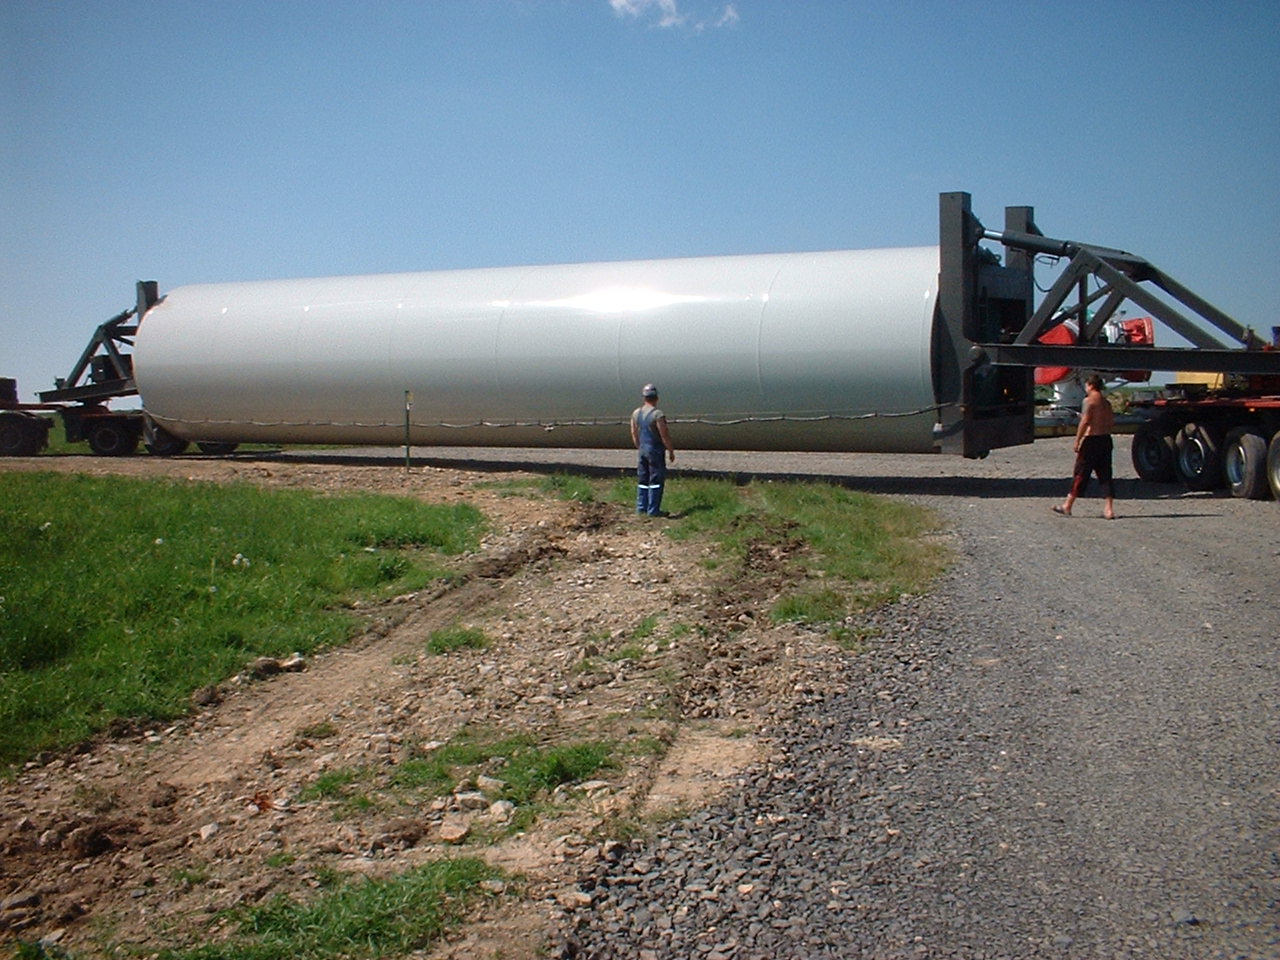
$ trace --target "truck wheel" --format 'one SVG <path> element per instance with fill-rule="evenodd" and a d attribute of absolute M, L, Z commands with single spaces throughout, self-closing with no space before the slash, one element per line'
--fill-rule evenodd
<path fill-rule="evenodd" d="M 1190 490 L 1206 491 L 1215 489 L 1223 485 L 1221 466 L 1219 437 L 1208 426 L 1189 422 L 1182 429 L 1176 438 L 1177 454 L 1176 461 L 1178 474 Z"/>
<path fill-rule="evenodd" d="M 148 424 L 144 436 L 144 445 L 150 454 L 164 457 L 180 455 L 188 448 L 188 441 L 182 440 L 176 437 L 162 427 L 154 424 Z"/>
<path fill-rule="evenodd" d="M 1266 462 L 1266 475 L 1272 494 L 1276 501 L 1280 503 L 1280 432 L 1279 430 L 1271 440 L 1269 445 Z"/>
<path fill-rule="evenodd" d="M 44 444 L 45 437 L 42 425 L 32 422 L 33 418 L 21 415 L 0 415 L 0 456 L 33 456 L 39 453 Z"/>
<path fill-rule="evenodd" d="M 234 442 L 201 442 L 197 441 L 197 447 L 204 453 L 212 455 L 224 455 L 232 453 L 237 449 L 238 444 Z"/>
<path fill-rule="evenodd" d="M 114 419 L 104 419 L 90 426 L 87 438 L 90 446 L 94 453 L 101 456 L 126 456 L 136 451 L 139 439 L 137 435 L 124 424 Z"/>
<path fill-rule="evenodd" d="M 1248 426 L 1241 426 L 1232 429 L 1226 436 L 1223 449 L 1223 471 L 1232 496 L 1240 498 L 1258 500 L 1267 499 L 1269 495 L 1266 466 L 1267 441 L 1258 429 Z"/>
<path fill-rule="evenodd" d="M 1150 482 L 1171 482 L 1177 478 L 1175 462 L 1176 456 L 1175 435 L 1177 431 L 1176 425 L 1160 420 L 1147 420 L 1138 427 L 1131 442 L 1131 453 L 1134 469 L 1140 479 Z"/>

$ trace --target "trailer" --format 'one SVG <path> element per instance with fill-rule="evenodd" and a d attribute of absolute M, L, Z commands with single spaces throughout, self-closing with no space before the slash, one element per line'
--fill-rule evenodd
<path fill-rule="evenodd" d="M 141 439 L 153 453 L 175 453 L 191 442 L 215 450 L 243 442 L 590 447 L 627 446 L 626 418 L 640 384 L 657 381 L 674 404 L 683 447 L 707 449 L 949 453 L 972 457 L 1035 439 L 1035 369 L 1053 366 L 1108 373 L 1142 370 L 1208 370 L 1253 377 L 1258 386 L 1280 381 L 1280 352 L 1141 258 L 1121 250 L 1044 237 L 1030 207 L 1006 207 L 1003 230 L 988 230 L 973 214 L 968 193 L 942 193 L 936 246 L 541 266 L 185 286 L 159 296 L 155 283 L 139 284 L 137 306 L 104 324 L 71 376 L 41 396 L 42 402 L 77 405 L 59 414 L 104 454 L 131 452 Z M 1241 495 L 1257 495 L 1257 439 L 1273 450 L 1280 444 L 1275 424 L 1254 406 L 1195 421 L 1210 439 L 1231 437 L 1249 452 Z M 1148 337 L 1116 338 L 1118 307 L 1131 301 L 1194 345 L 1188 348 L 1157 349 Z M 1067 268 L 1037 306 L 1034 263 L 1045 256 L 1067 261 Z M 96 407 L 105 392 L 143 397 L 143 411 L 117 415 Z M 1163 408 L 1151 416 L 1161 430 L 1188 434 L 1186 413 Z M 1075 327 L 1067 341 L 1053 332 L 1066 324 Z"/>
<path fill-rule="evenodd" d="M 1234 378 L 1216 390 L 1179 384 L 1168 386 L 1167 395 L 1141 404 L 1148 414 L 1134 434 L 1131 450 L 1134 467 L 1141 479 L 1158 482 L 1182 481 L 1190 490 L 1210 490 L 1225 486 L 1233 496 L 1251 499 L 1280 498 L 1280 388 L 1276 384 L 1250 385 L 1249 378 Z"/>

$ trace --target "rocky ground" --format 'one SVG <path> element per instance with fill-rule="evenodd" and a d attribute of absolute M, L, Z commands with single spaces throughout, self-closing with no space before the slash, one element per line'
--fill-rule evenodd
<path fill-rule="evenodd" d="M 626 453 L 424 451 L 413 469 L 353 456 L 245 460 L 41 458 L 4 467 L 134 472 L 327 488 L 385 489 L 435 500 L 470 498 L 495 520 L 461 587 L 372 609 L 363 641 L 286 674 L 228 683 L 186 722 L 165 729 L 123 731 L 82 753 L 34 765 L 0 791 L 0 920 L 10 937 L 47 938 L 86 956 L 118 943 L 150 948 L 207 934 L 219 908 L 313 887 L 320 870 L 386 873 L 459 849 L 484 856 L 526 879 L 490 900 L 436 957 L 1032 957 L 1270 957 L 1280 952 L 1280 816 L 1276 572 L 1280 567 L 1280 511 L 1273 505 L 1136 485 L 1122 465 L 1120 520 L 1051 514 L 1071 458 L 1064 441 L 1049 441 L 973 463 L 946 458 L 681 455 L 684 471 L 822 476 L 929 505 L 947 520 L 958 559 L 933 595 L 905 600 L 858 623 L 869 649 L 854 655 L 798 628 L 770 628 L 759 615 L 782 581 L 765 555 L 755 578 L 726 584 L 702 563 L 705 546 L 675 543 L 624 510 L 560 502 L 495 486 L 550 469 L 623 470 Z M 409 752 L 469 724 L 569 740 L 586 735 L 662 745 L 572 793 L 533 828 L 502 840 L 505 812 L 461 794 L 414 812 L 383 806 L 335 818 L 333 804 L 301 800 L 323 772 L 358 766 L 391 769 Z M 490 649 L 427 656 L 422 644 L 433 628 L 465 620 L 499 639 Z"/>

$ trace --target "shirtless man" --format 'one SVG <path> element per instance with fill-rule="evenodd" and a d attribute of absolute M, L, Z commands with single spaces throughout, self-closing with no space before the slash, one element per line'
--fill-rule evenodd
<path fill-rule="evenodd" d="M 1114 484 L 1112 470 L 1114 412 L 1103 394 L 1103 381 L 1096 373 L 1086 379 L 1086 398 L 1083 405 L 1075 443 L 1076 457 L 1071 488 L 1064 502 L 1053 507 L 1054 512 L 1064 516 L 1071 516 L 1072 507 L 1087 485 L 1091 473 L 1095 473 L 1104 490 L 1105 502 L 1103 515 L 1107 519 L 1114 519 Z"/>

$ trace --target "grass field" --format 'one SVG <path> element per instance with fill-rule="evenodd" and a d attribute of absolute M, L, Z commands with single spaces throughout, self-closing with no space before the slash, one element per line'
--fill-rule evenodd
<path fill-rule="evenodd" d="M 484 522 L 472 506 L 430 506 L 403 498 L 351 495 L 322 497 L 303 492 L 76 475 L 11 473 L 0 478 L 0 763 L 14 763 L 42 750 L 71 746 L 118 718 L 161 720 L 183 714 L 193 689 L 225 679 L 257 656 L 306 652 L 347 639 L 358 623 L 344 607 L 357 598 L 410 591 L 450 575 L 441 558 L 474 547 Z"/>
<path fill-rule="evenodd" d="M 474 546 L 485 521 L 470 505 L 433 506 L 397 497 L 364 495 L 322 496 L 299 491 L 77 475 L 12 473 L 0 478 L 0 763 L 10 764 L 82 741 L 118 719 L 159 722 L 185 713 L 191 691 L 234 675 L 255 657 L 306 653 L 347 639 L 358 626 L 348 608 L 356 599 L 410 591 L 451 575 L 444 558 Z M 726 576 L 748 575 L 760 546 L 779 548 L 794 584 L 772 609 L 773 619 L 825 624 L 924 586 L 944 567 L 945 551 L 926 536 L 937 520 L 916 507 L 823 484 L 767 483 L 742 487 L 720 480 L 688 480 L 672 486 L 668 505 L 680 519 L 661 528 L 673 539 L 709 536 L 721 545 L 715 562 Z M 635 492 L 630 480 L 592 481 L 578 477 L 552 477 L 511 493 L 629 503 Z M 485 643 L 485 637 L 441 635 L 431 640 L 436 651 Z"/>

